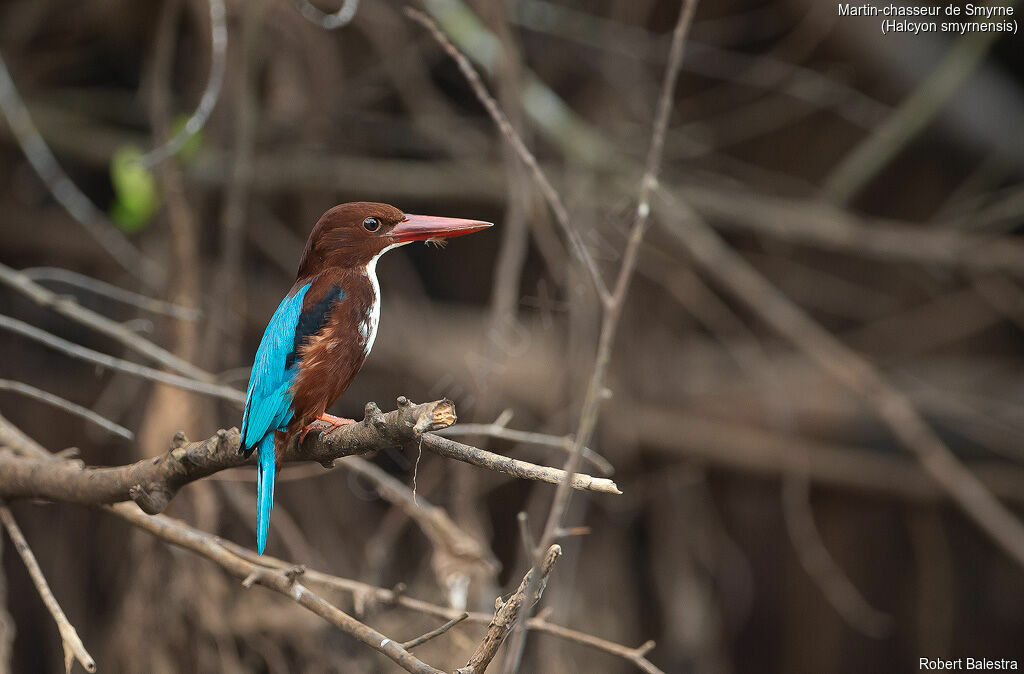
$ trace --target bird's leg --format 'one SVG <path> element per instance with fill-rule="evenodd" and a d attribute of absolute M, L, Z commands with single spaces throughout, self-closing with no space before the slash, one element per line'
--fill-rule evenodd
<path fill-rule="evenodd" d="M 339 417 L 326 413 L 322 413 L 316 420 L 325 422 L 331 425 L 331 428 L 325 432 L 330 432 L 339 427 L 356 423 L 354 419 Z"/>
<path fill-rule="evenodd" d="M 313 430 L 315 422 L 323 422 L 331 425 L 330 427 L 321 431 L 321 433 L 329 433 L 342 426 L 349 425 L 357 422 L 352 419 L 334 416 L 325 412 L 320 415 L 312 422 L 305 426 L 299 435 L 298 444 L 302 443 L 307 433 Z"/>

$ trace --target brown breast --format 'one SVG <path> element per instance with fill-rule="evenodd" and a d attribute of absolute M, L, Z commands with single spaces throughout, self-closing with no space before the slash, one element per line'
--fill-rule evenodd
<path fill-rule="evenodd" d="M 324 412 L 340 398 L 362 366 L 367 356 L 368 316 L 377 298 L 372 282 L 362 270 L 328 269 L 316 279 L 307 294 L 313 301 L 324 294 L 332 285 L 339 285 L 345 296 L 332 305 L 325 326 L 309 338 L 298 350 L 298 372 L 292 387 L 295 415 L 288 428 L 288 436 L 293 435 Z"/>

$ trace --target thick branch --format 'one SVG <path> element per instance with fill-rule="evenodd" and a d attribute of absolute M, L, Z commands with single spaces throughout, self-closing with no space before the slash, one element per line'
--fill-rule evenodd
<path fill-rule="evenodd" d="M 255 463 L 255 458 L 246 459 L 237 452 L 240 440 L 237 429 L 231 428 L 199 442 L 190 442 L 180 433 L 173 439 L 171 449 L 163 455 L 124 466 L 101 468 L 84 468 L 74 463 L 63 463 L 12 456 L 0 456 L 0 499 L 34 498 L 91 505 L 98 505 L 133 500 L 148 514 L 161 513 L 182 486 L 226 469 Z M 447 427 L 456 422 L 454 404 L 447 399 L 417 405 L 400 396 L 397 409 L 385 414 L 373 403 L 367 404 L 364 418 L 361 422 L 339 428 L 329 433 L 309 433 L 301 446 L 290 445 L 283 458 L 284 462 L 315 461 L 329 468 L 336 459 L 420 441 L 424 447 L 442 455 L 522 478 L 557 483 L 565 479 L 564 471 L 511 459 L 429 434 L 433 430 Z M 575 474 L 571 483 L 574 488 L 620 494 L 613 481 Z"/>

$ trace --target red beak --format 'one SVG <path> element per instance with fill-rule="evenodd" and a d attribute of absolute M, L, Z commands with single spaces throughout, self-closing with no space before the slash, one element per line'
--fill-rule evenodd
<path fill-rule="evenodd" d="M 442 238 L 449 238 L 473 233 L 491 227 L 493 223 L 475 220 L 406 214 L 405 220 L 397 224 L 391 232 L 391 236 L 398 242 L 406 242 Z"/>

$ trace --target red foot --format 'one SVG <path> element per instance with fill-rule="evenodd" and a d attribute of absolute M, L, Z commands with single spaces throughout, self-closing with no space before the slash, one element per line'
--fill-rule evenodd
<path fill-rule="evenodd" d="M 304 427 L 299 436 L 298 443 L 301 445 L 306 435 L 311 431 L 318 430 L 322 433 L 329 433 L 342 426 L 357 423 L 352 419 L 340 417 L 325 413 L 317 417 L 317 419 Z M 317 429 L 314 425 L 318 422 L 324 422 L 331 426 L 325 429 Z"/>

